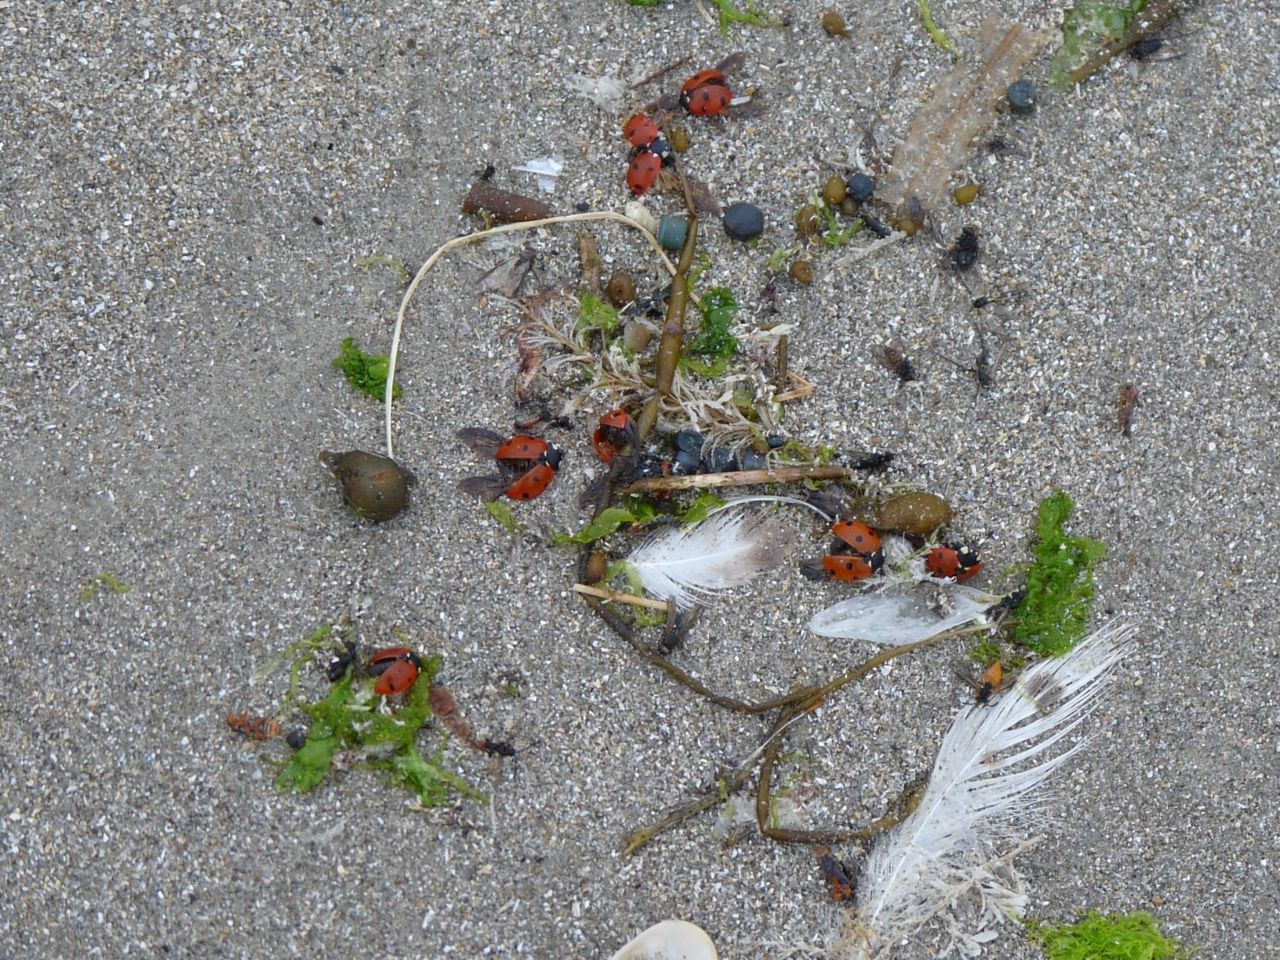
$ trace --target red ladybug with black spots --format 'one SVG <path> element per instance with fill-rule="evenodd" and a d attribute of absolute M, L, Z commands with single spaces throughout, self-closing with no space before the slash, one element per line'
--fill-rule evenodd
<path fill-rule="evenodd" d="M 950 578 L 959 582 L 969 579 L 977 574 L 983 568 L 977 550 L 972 546 L 952 543 L 933 547 L 925 558 L 925 568 L 932 577 L 943 579 Z"/>
<path fill-rule="evenodd" d="M 398 646 L 380 649 L 371 656 L 368 666 L 370 676 L 376 678 L 374 693 L 384 697 L 402 694 L 411 689 L 418 679 L 421 667 L 421 659 L 408 647 Z"/>

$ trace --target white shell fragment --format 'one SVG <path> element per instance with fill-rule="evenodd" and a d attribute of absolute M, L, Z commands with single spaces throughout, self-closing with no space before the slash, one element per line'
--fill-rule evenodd
<path fill-rule="evenodd" d="M 652 926 L 630 941 L 612 956 L 611 960 L 718 960 L 718 953 L 710 937 L 699 927 L 689 922 L 678 920 L 667 920 Z"/>
<path fill-rule="evenodd" d="M 864 592 L 822 610 L 811 619 L 809 629 L 817 635 L 862 640 L 883 645 L 900 645 L 916 642 L 974 621 L 1001 598 L 976 589 L 956 585 L 940 586 L 929 589 L 914 588 L 903 592 L 884 593 Z"/>

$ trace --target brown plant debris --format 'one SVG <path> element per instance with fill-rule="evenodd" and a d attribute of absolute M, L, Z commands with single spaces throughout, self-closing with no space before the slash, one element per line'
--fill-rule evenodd
<path fill-rule="evenodd" d="M 948 197 L 948 183 L 955 169 L 963 168 L 970 144 L 985 132 L 995 118 L 997 106 L 1010 84 L 1019 77 L 1023 67 L 1047 44 L 1049 33 L 1003 23 L 993 15 L 983 22 L 978 37 L 979 57 L 975 63 L 962 63 L 938 84 L 931 99 L 918 110 L 905 138 L 895 151 L 892 166 L 879 191 L 880 198 L 895 208 L 901 217 L 908 215 L 907 203 L 914 199 L 927 211 L 935 209 Z"/>

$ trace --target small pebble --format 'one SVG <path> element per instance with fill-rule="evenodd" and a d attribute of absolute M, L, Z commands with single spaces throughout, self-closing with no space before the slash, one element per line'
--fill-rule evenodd
<path fill-rule="evenodd" d="M 788 441 L 786 437 L 779 435 L 769 435 L 765 438 L 767 446 L 771 449 L 778 449 L 786 445 Z"/>
<path fill-rule="evenodd" d="M 847 182 L 848 195 L 852 197 L 857 203 L 866 203 L 872 198 L 875 188 L 875 183 L 871 177 L 863 173 L 857 173 L 850 177 Z"/>
<path fill-rule="evenodd" d="M 740 458 L 740 468 L 743 470 L 762 470 L 768 468 L 768 462 L 765 456 L 753 451 L 745 451 Z"/>
<path fill-rule="evenodd" d="M 300 728 L 296 728 L 289 731 L 286 737 L 286 741 L 289 747 L 295 750 L 301 749 L 305 744 L 308 738 L 307 730 Z"/>
<path fill-rule="evenodd" d="M 752 203 L 740 202 L 731 205 L 724 212 L 724 229 L 731 238 L 745 242 L 755 239 L 761 235 L 764 229 L 764 219 L 762 211 Z"/>
<path fill-rule="evenodd" d="M 1022 79 L 1010 85 L 1007 92 L 1007 100 L 1011 110 L 1016 114 L 1025 115 L 1035 112 L 1037 98 L 1034 84 L 1030 80 Z"/>

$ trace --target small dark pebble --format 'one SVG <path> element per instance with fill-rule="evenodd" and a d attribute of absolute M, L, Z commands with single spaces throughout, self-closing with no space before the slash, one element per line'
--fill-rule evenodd
<path fill-rule="evenodd" d="M 742 202 L 730 205 L 724 212 L 724 229 L 731 238 L 744 242 L 752 240 L 761 235 L 764 229 L 764 219 L 762 211 L 753 204 Z"/>
<path fill-rule="evenodd" d="M 784 446 L 788 442 L 786 437 L 778 435 L 770 435 L 766 437 L 766 443 L 770 449 L 778 449 Z"/>
<path fill-rule="evenodd" d="M 731 449 L 724 447 L 715 447 L 711 452 L 706 461 L 709 472 L 714 473 L 729 472 L 735 470 L 735 458 Z"/>
<path fill-rule="evenodd" d="M 753 451 L 747 451 L 742 454 L 740 461 L 740 468 L 743 470 L 762 470 L 768 468 L 768 462 L 765 456 Z"/>
<path fill-rule="evenodd" d="M 575 210 L 580 213 L 585 213 L 590 211 L 591 207 L 589 202 L 584 200 L 579 202 L 575 205 Z"/>
<path fill-rule="evenodd" d="M 1007 100 L 1011 110 L 1016 114 L 1025 115 L 1033 113 L 1036 108 L 1036 90 L 1034 85 L 1031 81 L 1025 79 L 1017 81 L 1009 86 L 1007 93 Z"/>
<path fill-rule="evenodd" d="M 701 433 L 689 430 L 676 432 L 673 442 L 678 450 L 691 452 L 700 454 L 705 439 Z"/>
<path fill-rule="evenodd" d="M 857 173 L 850 177 L 847 182 L 848 195 L 852 197 L 857 203 L 865 203 L 871 199 L 874 193 L 875 185 L 871 177 L 863 173 Z"/>
<path fill-rule="evenodd" d="M 301 728 L 296 728 L 289 731 L 286 737 L 286 741 L 289 747 L 295 750 L 301 749 L 305 744 L 308 738 L 307 731 Z"/>

